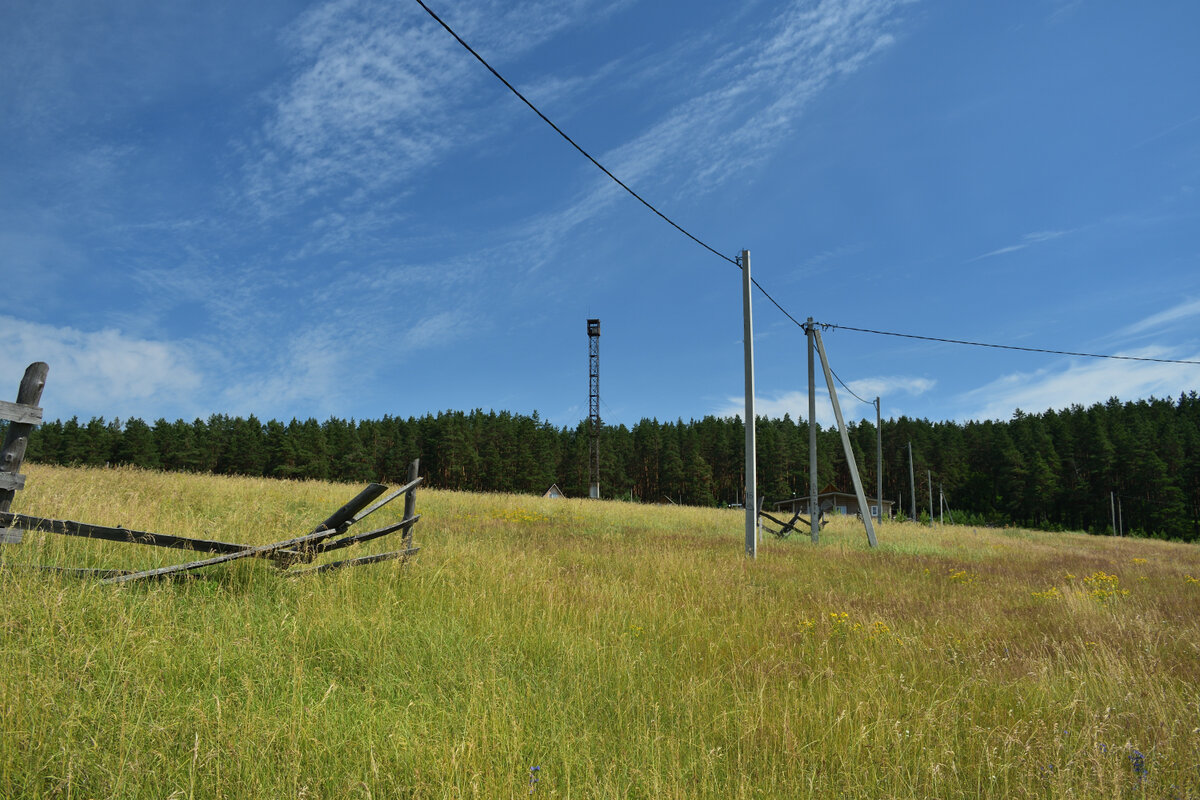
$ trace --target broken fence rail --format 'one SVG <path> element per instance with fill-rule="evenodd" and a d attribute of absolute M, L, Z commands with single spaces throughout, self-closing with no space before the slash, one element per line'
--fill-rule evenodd
<path fill-rule="evenodd" d="M 759 517 L 769 520 L 779 526 L 778 531 L 765 526 L 763 530 L 781 539 L 787 538 L 792 533 L 798 530 L 797 523 L 807 526 L 811 525 L 810 520 L 804 517 L 801 512 L 794 513 L 790 520 L 786 522 L 763 510 L 761 500 L 758 512 Z M 822 510 L 818 517 L 818 529 L 824 526 L 824 514 Z"/>
<path fill-rule="evenodd" d="M 311 563 L 318 555 L 380 538 L 399 531 L 403 531 L 403 549 L 396 551 L 340 561 L 288 573 L 292 575 L 316 574 L 346 567 L 407 558 L 420 550 L 412 545 L 412 528 L 421 519 L 415 512 L 415 492 L 424 479 L 419 476 L 419 458 L 410 464 L 407 483 L 373 505 L 369 505 L 387 491 L 387 486 L 372 483 L 307 534 L 268 544 L 252 545 L 180 536 L 19 514 L 0 512 L 0 528 L 43 532 L 123 543 L 129 543 L 215 554 L 203 559 L 141 571 L 52 567 L 38 568 L 77 576 L 99 578 L 102 583 L 121 583 L 174 576 L 215 565 L 249 557 L 272 558 L 282 571 L 297 563 Z M 358 534 L 346 535 L 352 526 L 402 495 L 405 497 L 405 515 L 400 521 Z"/>

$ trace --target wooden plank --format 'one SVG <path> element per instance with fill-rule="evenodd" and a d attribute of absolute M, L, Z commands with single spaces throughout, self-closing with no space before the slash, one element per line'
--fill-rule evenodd
<path fill-rule="evenodd" d="M 374 530 L 346 537 L 332 542 L 327 540 L 312 550 L 314 555 L 339 549 L 356 544 L 372 540 L 393 533 L 398 530 L 407 530 L 421 519 L 419 514 L 417 516 Z"/>
<path fill-rule="evenodd" d="M 0 472 L 0 490 L 5 490 L 14 492 L 24 488 L 27 477 L 23 474 Z"/>
<path fill-rule="evenodd" d="M 26 570 L 52 572 L 80 577 L 90 577 L 103 578 L 129 574 L 129 570 L 93 568 L 75 568 L 41 565 L 10 565 L 0 565 L 11 570 Z"/>
<path fill-rule="evenodd" d="M 199 539 L 114 527 L 103 526 L 67 520 L 59 520 L 5 512 L 0 512 L 0 526 L 8 526 L 19 529 L 124 543 L 129 543 L 210 553 L 231 553 L 252 549 L 253 545 L 239 544 L 210 540 Z"/>
<path fill-rule="evenodd" d="M 8 425 L 4 442 L 0 450 L 0 473 L 15 474 L 19 473 L 28 443 L 28 436 L 35 426 L 30 423 L 13 422 Z M 43 362 L 35 362 L 27 367 L 18 391 L 16 404 L 36 408 L 40 400 L 48 372 L 48 365 Z M 0 512 L 6 512 L 10 510 L 16 489 L 0 488 Z"/>
<path fill-rule="evenodd" d="M 0 544 L 20 544 L 23 539 L 23 530 L 16 528 L 0 528 Z"/>
<path fill-rule="evenodd" d="M 401 495 L 406 493 L 416 488 L 419 484 L 423 483 L 423 478 L 415 478 L 391 493 L 386 497 L 365 510 L 357 514 L 354 518 L 354 522 L 358 522 L 388 504 Z"/>
<path fill-rule="evenodd" d="M 241 544 L 179 536 L 71 521 L 0 512 L 0 528 L 6 527 L 124 543 L 129 543 L 217 554 L 238 553 L 256 549 L 254 545 Z M 379 484 L 370 484 L 366 489 L 327 519 L 322 525 L 331 529 L 333 536 L 344 531 L 343 525 L 348 526 L 347 520 L 360 508 L 385 491 L 386 487 Z M 275 558 L 283 567 L 290 560 L 300 557 L 301 553 L 289 552 L 286 548 L 269 552 L 258 556 Z"/>
<path fill-rule="evenodd" d="M 285 574 L 289 577 L 295 577 L 323 573 L 347 567 L 369 564 L 398 559 L 407 560 L 408 556 L 416 554 L 421 548 L 416 547 L 403 550 L 366 556 L 334 562 L 307 569 L 294 571 Z"/>
<path fill-rule="evenodd" d="M 279 551 L 292 548 L 305 549 L 323 540 L 337 535 L 342 532 L 339 528 L 327 529 L 323 523 L 314 531 L 306 535 L 233 553 L 229 553 L 197 561 L 154 569 L 106 579 L 101 582 L 113 584 L 148 578 L 159 578 L 248 557 L 270 556 Z"/>
<path fill-rule="evenodd" d="M 15 423 L 21 424 L 40 425 L 43 419 L 43 410 L 36 406 L 0 400 L 0 420 L 5 420 Z"/>
<path fill-rule="evenodd" d="M 336 529 L 344 525 L 352 524 L 355 520 L 355 514 L 385 492 L 388 487 L 372 482 L 350 501 L 323 522 L 318 528 Z"/>

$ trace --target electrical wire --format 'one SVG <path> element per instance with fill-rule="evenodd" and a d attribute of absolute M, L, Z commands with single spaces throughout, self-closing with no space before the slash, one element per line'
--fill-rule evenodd
<path fill-rule="evenodd" d="M 1008 350 L 1092 358 L 1189 365 L 1200 365 L 1200 361 L 1088 353 L 989 343 L 875 330 L 828 323 L 814 323 L 821 325 L 823 329 L 838 329 L 872 334 L 935 342 Z"/>
<path fill-rule="evenodd" d="M 494 68 L 443 20 L 421 0 L 414 0 L 461 45 L 549 126 L 581 154 L 613 181 L 655 214 L 691 240 L 713 254 L 739 267 L 737 260 L 720 252 L 697 237 L 667 216 L 617 177 L 608 169 L 584 149 L 540 110 Z"/>
<path fill-rule="evenodd" d="M 856 394 L 837 374 L 830 366 L 830 371 L 838 382 L 842 385 L 845 390 L 854 397 L 861 402 L 868 405 L 874 406 L 875 402 L 873 400 L 869 401 Z"/>
<path fill-rule="evenodd" d="M 647 208 L 682 234 L 711 253 L 741 269 L 740 258 L 727 256 L 705 242 L 674 221 L 621 180 L 582 147 L 539 109 L 492 66 L 422 0 L 414 0 L 465 49 L 539 117 L 575 149 L 608 177 Z M 804 326 L 793 316 L 755 279 L 751 276 L 751 283 L 782 313 L 798 327 Z"/>
<path fill-rule="evenodd" d="M 492 66 L 422 0 L 414 0 L 419 6 L 520 100 L 576 150 L 613 181 L 652 212 L 685 236 L 714 255 L 743 270 L 741 259 L 725 255 L 690 232 L 661 211 L 616 176 L 551 120 Z M 1092 358 L 1190 365 L 1200 365 L 1200 361 L 1085 353 L 1039 348 L 984 343 L 962 340 L 882 331 L 820 322 L 824 329 L 838 329 L 919 340 L 1018 351 Z M 806 325 L 794 317 L 752 276 L 751 283 L 782 313 L 799 328 L 806 329 Z M 864 403 L 868 402 L 857 396 L 838 378 L 847 391 Z"/>

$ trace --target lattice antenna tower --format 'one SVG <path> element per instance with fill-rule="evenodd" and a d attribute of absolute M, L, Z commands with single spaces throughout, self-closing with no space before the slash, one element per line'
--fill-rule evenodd
<path fill-rule="evenodd" d="M 599 439 L 601 426 L 599 384 L 599 353 L 600 319 L 587 319 L 587 327 L 589 342 L 589 411 L 590 433 L 589 468 L 589 498 L 600 499 L 600 454 Z"/>

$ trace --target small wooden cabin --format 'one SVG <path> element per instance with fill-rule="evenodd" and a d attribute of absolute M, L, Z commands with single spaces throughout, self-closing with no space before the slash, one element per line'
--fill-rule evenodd
<path fill-rule="evenodd" d="M 851 492 L 839 491 L 831 485 L 818 493 L 818 507 L 827 515 L 833 513 L 847 515 L 862 516 L 856 495 Z M 804 515 L 809 510 L 809 495 L 773 503 L 778 511 L 788 511 L 792 514 L 799 512 Z M 869 494 L 866 498 L 872 517 L 876 519 L 880 518 L 877 498 Z M 883 503 L 883 518 L 891 518 L 893 502 L 885 499 Z"/>

